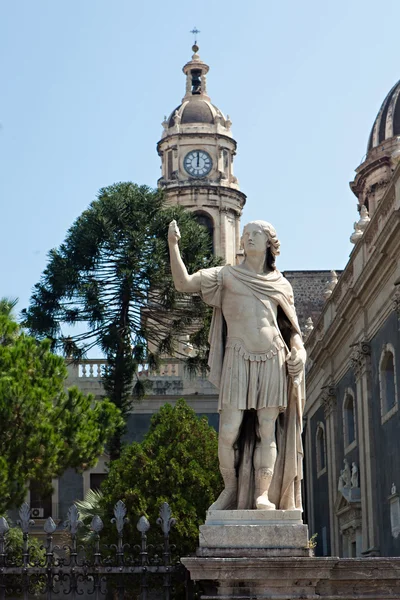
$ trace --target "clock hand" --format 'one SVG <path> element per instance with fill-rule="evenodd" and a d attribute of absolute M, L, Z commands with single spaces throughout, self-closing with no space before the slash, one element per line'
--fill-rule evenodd
<path fill-rule="evenodd" d="M 197 152 L 197 167 L 199 167 L 199 152 Z"/>

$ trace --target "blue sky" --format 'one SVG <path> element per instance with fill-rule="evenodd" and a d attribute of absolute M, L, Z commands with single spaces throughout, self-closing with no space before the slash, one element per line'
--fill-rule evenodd
<path fill-rule="evenodd" d="M 319 269 L 344 268 L 352 247 L 349 240 L 356 214 L 356 199 L 347 186 L 364 155 L 370 128 L 385 94 L 400 77 L 398 31 L 400 8 L 399 1 L 339 0 L 334 1 L 255 0 L 218 3 L 207 0 L 195 3 L 138 2 L 129 0 L 0 0 L 0 192 L 2 220 L 0 240 L 1 296 L 20 297 L 20 308 L 27 305 L 32 288 L 46 265 L 48 251 L 62 242 L 68 228 L 92 200 L 100 187 L 127 180 L 154 186 L 161 170 L 156 148 L 164 115 L 170 113 L 183 96 L 185 83 L 181 68 L 191 55 L 192 36 L 189 32 L 195 24 L 199 29 L 200 57 L 210 65 L 208 88 L 212 101 L 233 120 L 232 131 L 239 145 L 234 169 L 247 200 L 242 223 L 259 218 L 273 222 L 282 241 L 279 269 Z"/>

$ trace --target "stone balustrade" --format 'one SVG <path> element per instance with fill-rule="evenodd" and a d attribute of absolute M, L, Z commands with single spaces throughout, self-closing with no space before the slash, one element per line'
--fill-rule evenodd
<path fill-rule="evenodd" d="M 94 380 L 98 380 L 102 378 L 107 362 L 105 359 L 85 359 L 76 364 L 72 363 L 69 365 L 69 369 L 77 379 Z M 182 363 L 176 359 L 164 359 L 161 363 L 158 369 L 152 370 L 150 372 L 148 364 L 139 365 L 138 372 L 140 377 L 178 377 L 182 378 L 185 376 Z"/>

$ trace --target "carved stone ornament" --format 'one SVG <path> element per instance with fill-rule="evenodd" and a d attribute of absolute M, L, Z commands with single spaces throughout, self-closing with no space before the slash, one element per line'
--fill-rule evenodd
<path fill-rule="evenodd" d="M 368 211 L 365 205 L 362 205 L 360 211 L 360 218 L 358 222 L 358 226 L 361 231 L 364 232 L 370 221 L 370 219 Z"/>
<path fill-rule="evenodd" d="M 397 314 L 400 320 L 400 290 L 398 290 L 395 294 L 392 300 L 393 309 Z"/>
<path fill-rule="evenodd" d="M 181 122 L 181 115 L 180 115 L 178 110 L 176 110 L 174 114 L 174 123 L 175 125 L 179 125 Z"/>
<path fill-rule="evenodd" d="M 367 362 L 371 352 L 370 344 L 364 341 L 356 344 L 353 349 L 350 359 L 350 365 L 357 379 L 364 373 L 367 367 Z"/>
<path fill-rule="evenodd" d="M 324 296 L 325 300 L 329 299 L 329 298 L 332 294 L 332 293 L 338 282 L 338 277 L 336 271 L 332 270 L 330 273 L 330 278 L 326 283 L 325 289 L 324 292 Z"/>
<path fill-rule="evenodd" d="M 335 504 L 335 512 L 338 519 L 338 522 L 341 535 L 344 536 L 351 541 L 356 541 L 358 535 L 361 535 L 362 525 L 361 494 L 360 489 L 351 487 L 351 481 L 349 487 L 342 487 L 338 494 Z M 345 547 L 348 547 L 348 543 L 343 539 Z M 347 468 L 346 464 L 342 472 Z"/>
<path fill-rule="evenodd" d="M 351 243 L 355 244 L 361 239 L 363 235 L 363 231 L 360 228 L 358 222 L 354 222 L 354 230 L 350 237 L 350 239 Z"/>
<path fill-rule="evenodd" d="M 328 418 L 336 408 L 336 391 L 335 387 L 331 385 L 327 385 L 322 388 L 322 394 L 321 398 L 324 410 L 325 418 Z"/>
<path fill-rule="evenodd" d="M 304 329 L 304 333 L 303 335 L 304 339 L 307 339 L 309 335 L 310 335 L 314 328 L 312 317 L 308 317 L 305 324 Z"/>

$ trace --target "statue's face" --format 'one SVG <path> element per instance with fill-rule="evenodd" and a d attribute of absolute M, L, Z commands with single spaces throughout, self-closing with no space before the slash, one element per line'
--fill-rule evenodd
<path fill-rule="evenodd" d="M 268 236 L 262 229 L 259 225 L 254 224 L 250 224 L 245 226 L 242 238 L 243 247 L 246 255 L 265 253 L 267 248 L 269 244 Z"/>

